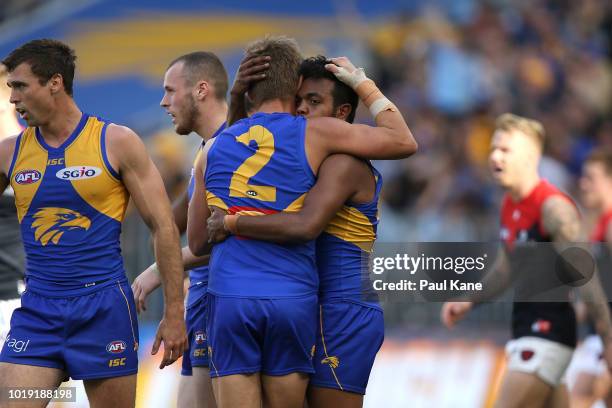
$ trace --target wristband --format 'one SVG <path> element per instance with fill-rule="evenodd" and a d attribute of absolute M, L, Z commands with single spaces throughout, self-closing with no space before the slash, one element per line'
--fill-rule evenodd
<path fill-rule="evenodd" d="M 394 104 L 387 99 L 381 91 L 380 91 L 372 80 L 368 79 L 360 83 L 356 90 L 355 90 L 359 97 L 368 108 L 374 118 L 380 113 L 386 110 L 397 111 L 397 109 Z"/>
<path fill-rule="evenodd" d="M 369 109 L 373 118 L 376 118 L 377 115 L 382 112 L 388 110 L 393 112 L 397 112 L 397 107 L 390 101 L 386 97 L 382 97 L 373 102 L 369 107 Z"/>
<path fill-rule="evenodd" d="M 238 235 L 237 221 L 240 216 L 241 215 L 234 214 L 236 215 L 225 215 L 223 221 L 224 229 L 234 235 Z"/>

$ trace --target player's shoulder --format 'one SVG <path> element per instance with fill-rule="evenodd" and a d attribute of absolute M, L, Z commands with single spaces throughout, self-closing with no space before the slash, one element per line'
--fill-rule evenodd
<path fill-rule="evenodd" d="M 113 154 L 121 156 L 132 152 L 144 146 L 143 142 L 139 136 L 129 127 L 113 123 L 109 123 L 106 132 L 106 148 L 112 152 Z"/>
<path fill-rule="evenodd" d="M 114 141 L 121 142 L 133 140 L 135 138 L 140 139 L 136 133 L 129 127 L 113 123 L 109 123 L 106 133 L 107 138 Z"/>
<path fill-rule="evenodd" d="M 197 157 L 195 161 L 194 166 L 197 172 L 203 173 L 206 168 L 208 157 L 209 152 L 219 138 L 218 136 L 205 141 L 207 142 L 201 147 L 200 153 Z"/>
<path fill-rule="evenodd" d="M 541 210 L 541 214 L 542 220 L 546 229 L 550 231 L 550 228 L 546 228 L 547 224 L 556 223 L 568 223 L 577 221 L 579 217 L 578 209 L 568 196 L 561 194 L 552 194 L 545 199 L 542 203 Z"/>

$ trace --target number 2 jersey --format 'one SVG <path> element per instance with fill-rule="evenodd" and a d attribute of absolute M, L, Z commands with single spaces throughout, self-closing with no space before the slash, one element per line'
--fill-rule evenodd
<path fill-rule="evenodd" d="M 78 126 L 64 143 L 58 147 L 48 146 L 38 128 L 28 128 L 18 137 L 9 173 L 10 182 L 14 192 L 18 218 L 26 255 L 26 270 L 27 288 L 48 294 L 81 294 L 102 283 L 125 279 L 119 239 L 121 226 L 129 199 L 128 193 L 117 174 L 108 161 L 105 144 L 107 123 L 96 117 L 83 114 Z"/>
<path fill-rule="evenodd" d="M 205 175 L 206 192 L 208 205 L 225 209 L 230 214 L 258 215 L 297 211 L 301 209 L 305 196 L 315 183 L 315 177 L 307 161 L 305 150 L 306 118 L 285 113 L 257 113 L 236 123 L 217 136 L 208 154 Z M 213 295 L 259 298 L 299 297 L 316 294 L 318 289 L 318 278 L 315 260 L 315 241 L 297 244 L 280 244 L 244 238 L 239 236 L 231 236 L 223 242 L 214 246 L 210 262 L 209 290 Z"/>
<path fill-rule="evenodd" d="M 515 293 L 515 299 L 519 293 L 520 300 L 513 303 L 512 322 L 512 331 L 513 339 L 528 336 L 545 338 L 572 347 L 576 346 L 576 319 L 574 310 L 569 301 L 569 291 L 567 291 L 567 302 L 538 301 L 534 302 L 525 301 L 521 295 L 530 292 L 537 294 L 538 286 L 545 287 L 555 280 L 554 276 L 542 276 L 554 273 L 554 267 L 557 256 L 551 245 L 532 246 L 519 244 L 530 242 L 551 242 L 552 238 L 544 231 L 542 223 L 542 206 L 547 199 L 554 196 L 560 196 L 573 203 L 571 199 L 547 181 L 543 180 L 524 198 L 516 203 L 508 194 L 504 196 L 501 213 L 501 238 L 505 246 L 514 276 L 519 276 Z M 536 251 L 534 252 L 522 252 L 519 256 L 517 251 Z M 525 263 L 520 260 L 531 260 Z"/>

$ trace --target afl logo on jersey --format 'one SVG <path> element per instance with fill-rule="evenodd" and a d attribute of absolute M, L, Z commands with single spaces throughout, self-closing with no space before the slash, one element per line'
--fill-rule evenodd
<path fill-rule="evenodd" d="M 249 190 L 245 193 L 249 196 L 252 197 L 256 197 L 258 195 L 256 191 L 250 190 Z"/>
<path fill-rule="evenodd" d="M 58 171 L 56 174 L 56 177 L 63 180 L 75 180 L 88 179 L 96 177 L 102 173 L 101 169 L 97 167 L 87 166 L 73 166 L 71 167 L 67 167 Z"/>
<path fill-rule="evenodd" d="M 126 344 L 124 341 L 117 340 L 112 342 L 108 344 L 106 348 L 108 353 L 118 354 L 123 352 L 127 349 Z"/>
<path fill-rule="evenodd" d="M 38 182 L 41 178 L 41 173 L 36 170 L 26 169 L 28 170 L 23 170 L 19 172 L 15 175 L 14 179 L 17 184 L 23 185 L 32 184 Z"/>

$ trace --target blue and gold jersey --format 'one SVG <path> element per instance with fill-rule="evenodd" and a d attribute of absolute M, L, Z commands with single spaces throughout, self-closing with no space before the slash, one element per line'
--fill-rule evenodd
<path fill-rule="evenodd" d="M 83 114 L 78 126 L 65 142 L 57 148 L 47 145 L 38 128 L 28 128 L 18 137 L 13 158 L 9 172 L 10 182 L 14 191 L 16 205 L 27 261 L 26 275 L 28 288 L 59 293 L 79 292 L 108 280 L 125 279 L 119 238 L 129 196 L 118 175 L 108 161 L 105 146 L 105 136 L 108 123 L 87 114 Z"/>
<path fill-rule="evenodd" d="M 306 119 L 285 113 L 258 113 L 238 122 L 219 135 L 208 153 L 205 180 L 208 205 L 223 208 L 230 214 L 258 215 L 297 211 L 301 208 L 306 194 L 314 185 L 315 177 L 307 162 L 304 145 Z M 318 278 L 316 270 L 314 241 L 302 244 L 279 244 L 231 236 L 223 242 L 214 246 L 211 256 L 210 268 L 209 291 L 215 295 L 266 298 L 292 297 L 317 294 Z"/>
<path fill-rule="evenodd" d="M 375 178 L 376 184 L 374 197 L 370 202 L 361 204 L 347 202 L 331 221 L 316 241 L 317 261 L 320 283 L 319 295 L 321 302 L 336 300 L 351 300 L 369 305 L 377 304 L 376 297 L 371 298 L 372 293 L 366 289 L 371 288 L 369 273 L 369 259 L 376 237 L 378 221 L 378 202 L 382 185 L 382 176 L 374 167 L 370 166 Z"/>
<path fill-rule="evenodd" d="M 208 265 L 198 267 L 194 268 L 189 271 L 189 276 L 190 284 L 187 299 L 187 307 L 191 307 L 195 303 L 206 293 L 206 289 L 208 282 L 209 269 Z M 195 182 L 194 178 L 196 165 L 201 156 L 205 141 L 198 148 L 191 171 L 191 175 L 187 190 L 189 201 L 192 198 L 195 187 Z M 211 139 L 214 138 L 226 128 L 225 122 L 212 136 Z"/>

